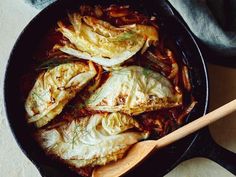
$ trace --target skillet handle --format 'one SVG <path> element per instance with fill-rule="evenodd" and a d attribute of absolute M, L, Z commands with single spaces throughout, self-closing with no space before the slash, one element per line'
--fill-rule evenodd
<path fill-rule="evenodd" d="M 196 157 L 204 157 L 214 161 L 226 169 L 233 174 L 236 175 L 236 153 L 230 151 L 222 147 L 215 142 L 210 134 L 209 129 L 205 128 L 199 131 L 199 135 L 196 139 L 192 146 L 189 150 L 185 155 L 183 159 L 184 160 L 190 159 Z M 186 24 L 180 15 L 168 1 L 163 1 L 163 5 L 168 6 L 168 8 L 170 13 L 168 14 L 173 14 L 178 17 L 176 18 L 178 19 L 187 26 Z M 205 56 L 209 56 L 209 49 L 205 50 L 206 46 L 201 43 L 196 37 L 195 39 L 199 45 L 201 50 Z M 210 58 L 212 57 L 208 57 L 206 58 Z"/>
<path fill-rule="evenodd" d="M 230 151 L 222 147 L 215 142 L 210 134 L 209 130 L 208 128 L 204 128 L 206 129 L 202 130 L 196 140 L 191 149 L 187 154 L 184 159 L 185 160 L 196 157 L 204 157 L 214 161 L 226 169 L 233 174 L 236 175 L 236 153 Z"/>

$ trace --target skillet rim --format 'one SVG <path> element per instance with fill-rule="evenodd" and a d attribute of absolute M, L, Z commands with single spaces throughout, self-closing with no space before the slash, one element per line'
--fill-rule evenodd
<path fill-rule="evenodd" d="M 52 7 L 57 5 L 59 3 L 64 1 L 60 0 L 59 0 L 54 2 L 45 8 L 41 11 L 34 17 L 30 21 L 24 28 L 19 35 L 16 40 L 12 49 L 11 50 L 6 66 L 6 68 L 4 76 L 3 97 L 4 95 L 4 108 L 5 114 L 7 118 L 9 127 L 10 127 L 12 134 L 18 146 L 21 150 L 26 156 L 34 165 L 39 171 L 39 172 L 42 176 L 41 168 L 35 160 L 31 157 L 30 153 L 26 151 L 24 147 L 16 136 L 15 131 L 11 122 L 8 107 L 9 106 L 8 101 L 6 95 L 7 95 L 6 91 L 9 73 L 13 72 L 11 71 L 10 70 L 11 62 L 14 62 L 12 58 L 13 58 L 15 49 L 18 47 L 19 41 L 21 41 L 26 31 L 29 30 L 34 23 L 37 23 L 38 19 L 42 16 L 48 14 L 48 12 Z M 163 2 L 166 3 L 169 9 L 173 15 L 172 19 L 173 17 L 179 23 L 191 39 L 197 52 L 199 55 L 199 61 L 202 64 L 204 73 L 203 72 L 204 78 L 204 82 L 206 90 L 205 91 L 205 95 L 206 93 L 204 100 L 205 104 L 204 109 L 202 115 L 204 115 L 207 113 L 209 102 L 209 82 L 207 68 L 204 57 L 203 56 L 199 46 L 194 37 L 192 33 L 187 26 L 182 20 L 180 16 L 179 15 L 168 1 Z M 199 135 L 199 130 L 198 132 L 191 134 L 191 138 L 190 142 L 187 147 L 184 151 L 178 158 L 170 167 L 166 169 L 164 174 L 166 174 L 178 165 L 184 158 L 188 152 L 192 147 L 192 146 Z M 127 3 L 129 3 L 128 0 Z"/>

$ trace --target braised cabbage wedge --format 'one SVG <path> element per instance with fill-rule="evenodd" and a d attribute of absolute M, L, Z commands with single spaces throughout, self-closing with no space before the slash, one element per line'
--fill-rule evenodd
<path fill-rule="evenodd" d="M 158 42 L 158 34 L 156 28 L 152 26 L 143 25 L 139 24 L 127 25 L 119 27 L 113 26 L 107 22 L 100 20 L 90 16 L 82 16 L 78 13 L 74 13 L 69 15 L 69 19 L 72 26 L 67 27 L 61 22 L 58 23 L 59 27 L 58 30 L 70 41 L 63 46 L 59 46 L 59 50 L 76 57 L 83 59 L 92 61 L 103 66 L 109 67 L 121 64 L 122 63 L 134 55 L 141 49 L 141 53 L 145 52 L 150 45 Z"/>
<path fill-rule="evenodd" d="M 160 74 L 151 70 L 138 66 L 129 66 L 117 71 L 113 71 L 108 79 L 95 93 L 90 96 L 86 103 L 89 109 L 102 111 L 109 112 L 114 112 L 119 111 L 131 115 L 137 115 L 144 112 L 156 110 L 164 108 L 168 108 L 178 106 L 182 104 L 182 93 L 175 91 L 170 81 Z"/>
<path fill-rule="evenodd" d="M 75 62 L 71 63 L 62 64 L 46 71 L 40 74 L 35 83 L 35 84 L 29 94 L 25 104 L 25 108 L 27 112 L 28 123 L 34 123 L 37 127 L 41 127 L 45 125 L 57 115 L 61 112 L 63 108 L 76 94 L 79 91 L 96 75 L 96 70 L 92 62 L 88 64 L 80 62 Z"/>
<path fill-rule="evenodd" d="M 140 131 L 141 130 L 139 125 L 132 117 L 119 113 L 106 113 L 102 114 L 96 114 L 69 122 L 65 122 L 50 128 L 46 129 L 42 129 L 37 132 L 36 135 L 37 140 L 44 150 L 49 154 L 57 157 L 61 159 L 66 163 L 71 165 L 77 168 L 87 166 L 104 165 L 111 161 L 115 161 L 120 158 L 122 158 L 124 154 L 128 149 L 131 145 L 139 141 L 148 137 L 148 133 Z"/>

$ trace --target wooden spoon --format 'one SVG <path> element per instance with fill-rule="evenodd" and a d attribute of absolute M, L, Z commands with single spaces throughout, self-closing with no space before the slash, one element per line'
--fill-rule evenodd
<path fill-rule="evenodd" d="M 125 157 L 121 159 L 116 162 L 114 162 L 107 164 L 107 165 L 96 168 L 93 172 L 92 177 L 117 177 L 123 175 L 138 164 L 143 160 L 155 150 L 161 148 L 170 144 L 196 131 L 200 129 L 233 112 L 236 111 L 236 99 L 215 110 L 178 129 L 160 139 L 156 140 L 150 140 L 139 142 L 132 146 L 132 148 L 130 149 Z"/>

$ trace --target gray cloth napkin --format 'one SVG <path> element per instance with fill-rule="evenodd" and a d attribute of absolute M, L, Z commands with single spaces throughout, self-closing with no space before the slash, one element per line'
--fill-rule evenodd
<path fill-rule="evenodd" d="M 229 56 L 236 56 L 236 0 L 169 0 L 173 7 L 178 11 L 194 34 L 203 42 L 215 51 L 219 52 L 224 55 Z M 56 0 L 24 0 L 31 4 L 35 7 L 40 9 L 55 1 Z"/>
<path fill-rule="evenodd" d="M 50 4 L 55 1 L 57 0 L 23 0 L 25 1 L 33 6 L 38 9 L 42 9 Z"/>
<path fill-rule="evenodd" d="M 202 41 L 206 44 L 211 48 L 225 55 L 232 56 L 236 56 L 236 0 L 169 0 L 173 7 L 178 11 L 194 34 Z"/>

